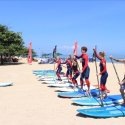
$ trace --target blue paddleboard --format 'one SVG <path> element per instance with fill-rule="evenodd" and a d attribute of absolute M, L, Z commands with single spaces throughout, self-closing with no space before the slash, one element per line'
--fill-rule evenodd
<path fill-rule="evenodd" d="M 118 117 L 124 117 L 125 115 L 125 104 L 124 106 L 120 105 L 115 105 L 117 106 L 111 106 L 101 107 L 95 108 L 83 109 L 79 109 L 77 110 L 81 115 L 86 116 L 99 118 L 103 118 Z"/>
<path fill-rule="evenodd" d="M 101 105 L 101 103 L 100 98 L 92 97 L 90 98 L 85 98 L 74 100 L 72 102 L 78 105 L 87 106 L 97 106 Z M 121 95 L 110 95 L 108 96 L 102 100 L 104 105 L 118 104 L 121 99 L 122 101 L 122 99 Z"/>
<path fill-rule="evenodd" d="M 56 72 L 53 70 L 33 70 L 33 73 L 38 72 Z"/>
<path fill-rule="evenodd" d="M 86 92 L 84 91 L 78 90 L 80 91 L 67 92 L 59 92 L 58 95 L 59 97 L 68 98 L 78 98 L 86 96 Z M 94 89 L 91 90 L 91 95 L 93 96 L 97 96 L 99 91 L 100 90 Z"/>
<path fill-rule="evenodd" d="M 79 89 L 79 88 L 71 86 L 72 87 L 69 87 L 57 88 L 56 91 L 61 92 L 69 92 L 78 91 Z M 87 90 L 87 86 L 85 85 L 83 88 L 83 90 Z M 90 88 L 91 89 L 95 89 L 95 87 L 91 85 Z"/>

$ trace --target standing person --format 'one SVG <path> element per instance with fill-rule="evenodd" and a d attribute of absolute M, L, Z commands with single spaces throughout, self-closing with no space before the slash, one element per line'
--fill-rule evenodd
<path fill-rule="evenodd" d="M 95 55 L 100 61 L 100 66 L 99 64 L 100 68 L 100 73 L 96 75 L 101 75 L 100 82 L 100 88 L 102 93 L 103 94 L 101 95 L 106 97 L 107 96 L 107 92 L 109 92 L 109 90 L 107 90 L 106 85 L 107 80 L 108 76 L 107 68 L 106 65 L 105 52 L 99 52 L 99 54 L 97 54 L 97 52 L 95 48 L 93 49 L 95 54 Z"/>
<path fill-rule="evenodd" d="M 87 47 L 82 47 L 81 50 L 82 53 L 81 56 L 76 56 L 77 59 L 81 58 L 82 60 L 82 69 L 80 79 L 81 89 L 83 89 L 84 82 L 83 80 L 84 78 L 87 85 L 88 89 L 88 94 L 90 94 L 90 83 L 89 79 L 90 69 L 88 63 L 88 58 L 87 51 Z"/>
<path fill-rule="evenodd" d="M 61 76 L 60 78 L 60 74 L 62 70 L 61 62 L 61 58 L 59 57 L 57 57 L 56 64 L 57 62 L 56 73 L 56 74 L 58 78 L 57 80 L 62 81 Z"/>
<path fill-rule="evenodd" d="M 120 83 L 120 92 L 123 99 L 123 103 L 125 106 L 125 75 L 124 73 L 124 78 L 123 79 Z M 116 59 L 111 56 L 110 55 L 110 59 L 115 60 L 113 61 L 124 63 L 125 66 L 125 59 Z"/>
<path fill-rule="evenodd" d="M 69 55 L 69 56 L 66 60 L 65 62 L 61 63 L 62 64 L 66 64 L 67 65 L 67 69 L 66 76 L 68 78 L 71 80 L 72 80 L 72 66 L 71 55 Z"/>
<path fill-rule="evenodd" d="M 75 59 L 75 55 L 72 60 L 72 68 L 73 74 L 72 83 L 75 85 L 73 86 L 78 88 L 78 84 L 76 79 L 77 79 L 80 74 L 79 70 L 78 69 L 78 63 L 76 57 Z"/>

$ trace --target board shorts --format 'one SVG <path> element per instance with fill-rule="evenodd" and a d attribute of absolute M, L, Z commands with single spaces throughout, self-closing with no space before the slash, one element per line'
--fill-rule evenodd
<path fill-rule="evenodd" d="M 105 85 L 107 81 L 108 75 L 108 73 L 106 72 L 102 74 L 100 81 L 101 84 Z"/>
<path fill-rule="evenodd" d="M 62 70 L 62 67 L 59 67 L 56 72 L 57 73 L 59 73 L 60 74 Z"/>
<path fill-rule="evenodd" d="M 70 68 L 68 68 L 66 74 L 67 78 L 69 76 L 67 75 L 72 75 L 72 69 Z"/>
<path fill-rule="evenodd" d="M 81 74 L 80 80 L 81 78 L 81 80 L 85 78 L 85 79 L 89 79 L 90 69 L 88 66 L 85 70 L 85 72 L 84 70 Z"/>

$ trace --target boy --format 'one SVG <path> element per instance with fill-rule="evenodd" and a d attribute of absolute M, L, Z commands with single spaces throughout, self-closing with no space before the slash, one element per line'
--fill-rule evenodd
<path fill-rule="evenodd" d="M 72 59 L 72 68 L 73 74 L 72 83 L 74 84 L 74 88 L 77 87 L 78 89 L 78 84 L 77 79 L 80 74 L 79 70 L 78 69 L 79 66 L 78 65 L 77 58 L 76 60 L 75 55 Z"/>
<path fill-rule="evenodd" d="M 87 49 L 87 47 L 82 47 L 81 50 L 82 53 L 81 56 L 76 56 L 77 59 L 81 58 L 82 60 L 82 69 L 80 79 L 81 89 L 83 89 L 84 82 L 83 80 L 84 78 L 87 85 L 88 89 L 88 94 L 90 94 L 90 83 L 89 79 L 90 69 L 88 65 L 88 60 L 89 62 L 88 57 L 87 53 L 86 55 Z"/>

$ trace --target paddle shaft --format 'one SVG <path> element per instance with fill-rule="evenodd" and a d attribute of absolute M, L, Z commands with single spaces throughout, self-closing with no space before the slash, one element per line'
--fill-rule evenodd
<path fill-rule="evenodd" d="M 119 85 L 122 85 L 120 83 L 120 79 L 117 72 L 116 68 L 112 59 L 110 58 L 111 61 L 116 74 L 118 81 Z"/>
<path fill-rule="evenodd" d="M 101 106 L 105 106 L 103 104 L 103 102 L 101 98 L 100 83 L 99 82 L 98 69 L 97 67 L 96 56 L 94 52 L 95 59 L 95 63 L 96 71 L 97 76 L 96 74 L 97 78 L 97 81 L 98 85 L 99 93 L 101 104 Z M 95 46 L 95 48 L 96 48 L 96 47 Z"/>

